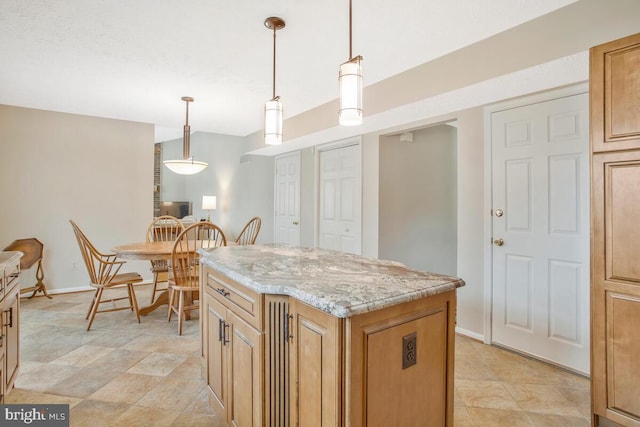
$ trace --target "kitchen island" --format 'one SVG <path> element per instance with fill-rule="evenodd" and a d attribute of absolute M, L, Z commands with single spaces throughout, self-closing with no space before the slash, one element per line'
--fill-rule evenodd
<path fill-rule="evenodd" d="M 453 374 L 456 289 L 465 283 L 459 278 L 412 270 L 399 263 L 326 250 L 278 245 L 250 245 L 201 250 L 201 317 L 203 371 L 210 395 L 210 403 L 224 414 L 228 425 L 249 426 L 385 426 L 394 425 L 453 426 Z"/>

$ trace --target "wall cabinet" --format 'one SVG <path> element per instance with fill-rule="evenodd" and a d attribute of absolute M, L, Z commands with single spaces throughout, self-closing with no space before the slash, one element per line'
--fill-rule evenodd
<path fill-rule="evenodd" d="M 19 256 L 13 256 L 4 263 L 0 262 L 0 320 L 1 324 L 0 331 L 0 403 L 4 403 L 4 398 L 12 389 L 19 370 L 19 320 L 20 300 L 19 296 L 20 292 L 19 277 L 20 273 Z"/>
<path fill-rule="evenodd" d="M 591 362 L 593 425 L 640 426 L 640 365 L 637 360 L 640 349 L 640 252 L 640 228 L 637 223 L 640 216 L 640 95 L 640 34 L 591 48 L 590 84 L 592 164 L 591 258 L 591 334 L 592 358 Z"/>
<path fill-rule="evenodd" d="M 211 404 L 225 413 L 228 425 L 239 426 L 370 426 L 406 425 L 419 426 L 453 426 L 453 380 L 455 309 L 456 299 L 454 290 L 345 318 L 339 318 L 286 295 L 259 294 L 204 266 L 202 272 L 205 302 L 202 307 L 206 333 L 205 365 Z"/>

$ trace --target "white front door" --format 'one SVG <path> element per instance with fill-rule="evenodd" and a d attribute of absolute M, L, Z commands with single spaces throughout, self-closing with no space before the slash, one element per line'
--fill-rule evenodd
<path fill-rule="evenodd" d="M 300 245 L 300 152 L 297 152 L 276 158 L 275 165 L 275 243 L 283 243 L 293 245 Z"/>
<path fill-rule="evenodd" d="M 491 113 L 492 169 L 492 272 L 492 342 L 553 362 L 584 373 L 589 373 L 589 165 L 588 93 L 575 95 Z"/>
<path fill-rule="evenodd" d="M 357 254 L 361 254 L 361 167 L 360 146 L 356 144 L 332 149 L 322 150 L 319 155 L 320 184 L 319 195 L 320 200 L 319 213 L 320 218 L 319 227 L 319 247 Z"/>

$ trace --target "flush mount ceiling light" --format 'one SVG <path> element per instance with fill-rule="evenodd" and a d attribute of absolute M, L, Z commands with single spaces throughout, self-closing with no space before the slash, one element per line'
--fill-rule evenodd
<path fill-rule="evenodd" d="M 190 175 L 198 173 L 205 169 L 208 164 L 204 162 L 194 160 L 190 153 L 190 127 L 188 123 L 189 113 L 189 103 L 195 100 L 191 97 L 185 97 L 180 98 L 186 103 L 186 120 L 183 135 L 183 160 L 167 160 L 163 162 L 170 170 L 178 174 L 186 175 Z"/>
<path fill-rule="evenodd" d="M 264 24 L 268 29 L 273 30 L 273 74 L 272 89 L 273 87 L 272 99 L 265 103 L 264 126 L 264 130 L 265 144 L 270 145 L 278 145 L 282 143 L 283 113 L 282 103 L 280 101 L 280 97 L 276 95 L 275 85 L 276 79 L 276 31 L 285 27 L 285 21 L 278 17 L 270 17 L 265 20 Z"/>
<path fill-rule="evenodd" d="M 352 5 L 351 0 L 349 0 L 349 60 L 340 65 L 339 77 L 340 95 L 339 124 L 349 126 L 358 125 L 363 122 L 363 109 L 362 100 L 363 78 L 361 64 L 363 58 L 359 55 L 355 57 L 352 56 Z"/>

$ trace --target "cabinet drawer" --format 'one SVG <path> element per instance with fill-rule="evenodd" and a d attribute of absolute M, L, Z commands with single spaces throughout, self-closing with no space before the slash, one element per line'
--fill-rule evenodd
<path fill-rule="evenodd" d="M 20 268 L 19 261 L 17 261 L 13 264 L 7 264 L 5 268 L 4 280 L 3 284 L 4 284 L 3 288 L 4 294 L 8 293 L 10 289 L 18 284 L 18 279 L 20 275 Z"/>
<path fill-rule="evenodd" d="M 259 330 L 263 331 L 262 322 L 262 317 L 263 295 L 254 291 L 211 269 L 205 268 L 204 271 L 206 275 L 206 287 L 205 292 L 215 298 L 244 320 Z"/>

